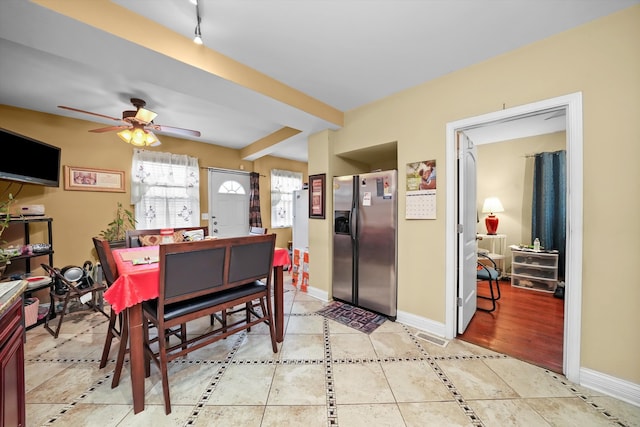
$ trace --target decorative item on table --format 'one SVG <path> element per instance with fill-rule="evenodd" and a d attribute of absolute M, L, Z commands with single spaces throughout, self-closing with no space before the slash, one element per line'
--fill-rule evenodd
<path fill-rule="evenodd" d="M 197 241 L 204 240 L 205 236 L 204 235 L 204 230 L 200 229 L 198 230 L 188 230 L 183 232 L 183 237 L 184 241 Z"/>
<path fill-rule="evenodd" d="M 497 230 L 499 221 L 497 217 L 493 214 L 499 212 L 504 212 L 503 205 L 497 197 L 489 197 L 484 200 L 482 211 L 484 213 L 490 213 L 485 219 L 485 223 L 487 230 L 487 234 L 492 235 L 497 234 Z"/>
<path fill-rule="evenodd" d="M 173 243 L 175 242 L 174 237 L 174 229 L 172 228 L 168 228 L 166 229 L 161 229 L 160 232 L 161 238 L 160 243 L 162 244 Z"/>

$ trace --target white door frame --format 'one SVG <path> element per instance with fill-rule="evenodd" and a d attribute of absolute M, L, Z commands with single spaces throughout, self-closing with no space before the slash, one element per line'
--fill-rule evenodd
<path fill-rule="evenodd" d="M 583 139 L 582 116 L 582 92 L 571 94 L 447 123 L 446 130 L 446 248 L 445 266 L 446 270 L 446 286 L 445 337 L 450 340 L 456 336 L 457 289 L 457 221 L 456 202 L 457 192 L 456 169 L 456 132 L 506 119 L 564 107 L 567 113 L 566 119 L 567 149 L 567 239 L 565 280 L 566 288 L 564 303 L 565 316 L 563 373 L 571 382 L 580 383 L 580 352 L 582 283 L 583 191 Z"/>

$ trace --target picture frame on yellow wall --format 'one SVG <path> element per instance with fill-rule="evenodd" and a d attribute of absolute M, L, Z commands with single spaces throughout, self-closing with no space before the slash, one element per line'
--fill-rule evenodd
<path fill-rule="evenodd" d="M 64 165 L 64 190 L 79 191 L 116 192 L 125 192 L 125 180 L 124 171 L 90 168 Z"/>

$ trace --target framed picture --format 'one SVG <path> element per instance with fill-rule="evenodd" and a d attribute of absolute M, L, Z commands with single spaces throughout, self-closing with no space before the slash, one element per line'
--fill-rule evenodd
<path fill-rule="evenodd" d="M 326 174 L 309 175 L 309 218 L 325 219 L 325 200 L 326 196 L 325 192 L 326 186 Z"/>
<path fill-rule="evenodd" d="M 70 166 L 64 165 L 64 190 L 88 191 L 109 192 L 125 192 L 124 171 L 89 168 Z"/>

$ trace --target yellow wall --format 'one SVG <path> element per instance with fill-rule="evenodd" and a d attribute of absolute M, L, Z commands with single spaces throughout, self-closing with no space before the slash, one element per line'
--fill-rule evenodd
<path fill-rule="evenodd" d="M 640 336 L 638 332 L 640 291 L 636 272 L 631 267 L 640 257 L 640 223 L 634 219 L 640 208 L 640 194 L 637 190 L 640 174 L 637 162 L 640 157 L 640 120 L 640 5 L 448 75 L 347 113 L 344 128 L 330 135 L 324 133 L 310 141 L 310 152 L 325 154 L 321 159 L 310 155 L 309 172 L 334 174 L 332 152 L 347 152 L 397 140 L 399 166 L 425 159 L 437 159 L 438 167 L 437 220 L 405 221 L 405 182 L 401 175 L 399 198 L 398 309 L 437 322 L 445 322 L 445 165 L 446 123 L 511 107 L 577 92 L 583 93 L 584 147 L 584 209 L 582 330 L 581 366 L 635 383 L 640 383 Z M 310 252 L 325 251 L 331 242 L 330 221 L 310 221 Z M 330 292 L 331 265 L 329 252 L 325 260 L 314 256 L 310 274 L 310 284 Z M 312 142 L 320 147 L 312 151 Z M 326 265 L 315 265 L 322 260 Z"/>
<path fill-rule="evenodd" d="M 88 133 L 89 129 L 97 128 L 96 123 L 66 118 L 0 105 L 0 127 L 25 135 L 61 148 L 62 157 L 61 164 L 66 165 L 118 170 L 125 171 L 125 193 L 73 191 L 64 191 L 62 181 L 59 188 L 55 188 L 26 184 L 17 196 L 17 204 L 44 204 L 47 216 L 53 217 L 54 263 L 58 268 L 69 264 L 80 265 L 86 260 L 97 260 L 91 238 L 99 234 L 113 219 L 118 201 L 131 210 L 129 187 L 133 146 L 124 143 L 113 133 Z M 276 245 L 285 247 L 291 236 L 291 228 L 275 229 L 270 228 L 270 169 L 275 168 L 302 172 L 306 178 L 306 163 L 273 157 L 265 157 L 254 162 L 241 160 L 238 150 L 160 135 L 162 145 L 152 150 L 188 155 L 199 158 L 200 172 L 200 212 L 208 212 L 207 166 L 238 170 L 242 164 L 245 171 L 254 170 L 265 176 L 260 180 L 262 224 L 278 235 Z M 45 228 L 36 226 L 37 235 L 33 236 L 32 241 L 46 241 Z M 19 189 L 21 184 L 13 183 L 9 188 L 14 195 Z M 8 234 L 4 239 L 11 243 L 14 234 Z M 0 189 L 4 189 L 9 182 L 0 181 Z M 2 146 L 6 156 L 9 148 Z M 201 225 L 208 226 L 208 221 L 202 221 Z"/>

